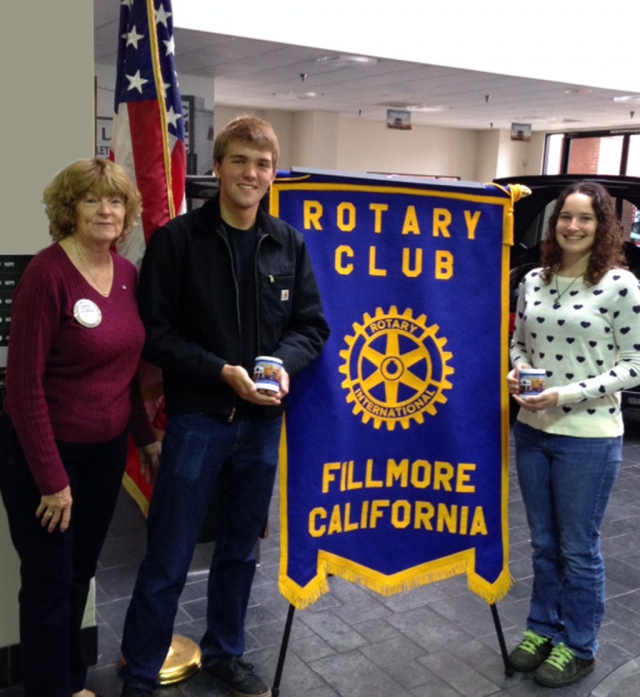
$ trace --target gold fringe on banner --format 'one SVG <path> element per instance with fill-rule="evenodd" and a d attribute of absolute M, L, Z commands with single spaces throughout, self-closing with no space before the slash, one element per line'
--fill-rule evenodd
<path fill-rule="evenodd" d="M 353 583 L 357 583 L 383 596 L 388 597 L 432 583 L 467 573 L 469 589 L 481 597 L 488 603 L 493 604 L 505 597 L 513 584 L 513 578 L 506 567 L 495 583 L 489 583 L 474 572 L 475 560 L 475 550 L 469 550 L 388 576 L 379 573 L 369 568 L 324 551 L 320 551 L 317 570 L 318 575 L 303 589 L 284 574 L 280 574 L 279 584 L 281 592 L 288 601 L 298 609 L 305 609 L 330 590 L 327 575 L 332 574 Z"/>

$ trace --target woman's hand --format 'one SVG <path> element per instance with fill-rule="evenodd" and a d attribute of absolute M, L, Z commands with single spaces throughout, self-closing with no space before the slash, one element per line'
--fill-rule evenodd
<path fill-rule="evenodd" d="M 525 363 L 521 363 L 513 369 L 508 373 L 507 378 L 509 393 L 514 396 L 519 394 L 520 388 L 520 379 L 519 374 L 521 369 L 531 369 L 531 366 Z"/>
<path fill-rule="evenodd" d="M 69 527 L 71 516 L 71 510 L 73 501 L 69 485 L 62 490 L 51 495 L 43 495 L 36 511 L 36 517 L 40 519 L 42 527 L 47 527 L 48 532 L 52 533 L 59 524 L 60 532 L 65 532 Z"/>
<path fill-rule="evenodd" d="M 138 449 L 140 457 L 141 473 L 148 483 L 155 484 L 159 467 L 162 445 L 160 441 L 156 441 Z"/>
<path fill-rule="evenodd" d="M 537 395 L 524 397 L 524 398 L 514 394 L 513 396 L 517 403 L 527 411 L 542 411 L 557 406 L 558 398 L 558 393 L 556 389 L 549 388 Z"/>

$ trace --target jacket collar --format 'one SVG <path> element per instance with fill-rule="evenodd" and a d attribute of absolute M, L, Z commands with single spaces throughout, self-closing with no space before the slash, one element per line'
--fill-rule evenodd
<path fill-rule="evenodd" d="M 212 222 L 213 222 L 215 230 L 219 230 L 223 222 L 221 216 L 220 207 L 219 192 L 211 199 L 205 202 L 200 209 L 199 224 L 204 231 L 209 230 Z M 274 223 L 274 219 L 259 206 L 256 220 L 259 232 L 272 238 L 280 245 L 284 245 L 284 240 L 282 234 Z"/>

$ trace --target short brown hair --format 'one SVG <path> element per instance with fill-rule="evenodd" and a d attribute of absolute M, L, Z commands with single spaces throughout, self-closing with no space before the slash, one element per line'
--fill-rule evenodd
<path fill-rule="evenodd" d="M 266 121 L 257 117 L 245 115 L 232 119 L 216 137 L 214 145 L 214 163 L 220 164 L 227 153 L 231 141 L 240 141 L 258 150 L 270 151 L 272 158 L 274 171 L 279 157 L 279 146 L 277 137 L 271 125 Z"/>
<path fill-rule="evenodd" d="M 73 233 L 76 222 L 76 204 L 90 192 L 97 196 L 122 196 L 125 201 L 125 216 L 123 230 L 123 236 L 129 233 L 139 218 L 142 210 L 140 193 L 123 167 L 111 161 L 100 158 L 94 158 L 75 161 L 59 172 L 44 191 L 43 200 L 49 221 L 51 237 L 58 242 Z"/>
<path fill-rule="evenodd" d="M 563 190 L 559 196 L 549 220 L 547 234 L 542 244 L 541 253 L 543 269 L 541 277 L 546 284 L 550 283 L 552 275 L 559 270 L 562 262 L 562 251 L 556 237 L 556 226 L 566 199 L 572 194 L 579 193 L 589 197 L 597 220 L 596 234 L 589 258 L 588 267 L 584 275 L 585 283 L 592 286 L 597 284 L 610 268 L 624 266 L 626 262 L 621 227 L 616 215 L 612 198 L 606 189 L 596 182 L 583 181 L 572 184 Z"/>

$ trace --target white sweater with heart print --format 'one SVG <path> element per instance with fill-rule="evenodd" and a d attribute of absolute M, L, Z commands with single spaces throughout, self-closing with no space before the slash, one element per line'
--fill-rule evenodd
<path fill-rule="evenodd" d="M 514 367 L 523 364 L 547 370 L 547 387 L 558 390 L 558 405 L 551 409 L 535 412 L 520 409 L 518 420 L 534 428 L 550 433 L 579 437 L 616 437 L 623 433 L 619 391 L 640 384 L 640 287 L 634 275 L 622 269 L 610 269 L 596 286 L 587 286 L 582 278 L 575 279 L 554 276 L 546 286 L 540 277 L 540 268 L 527 274 L 520 285 L 515 328 L 510 347 L 511 360 Z"/>

